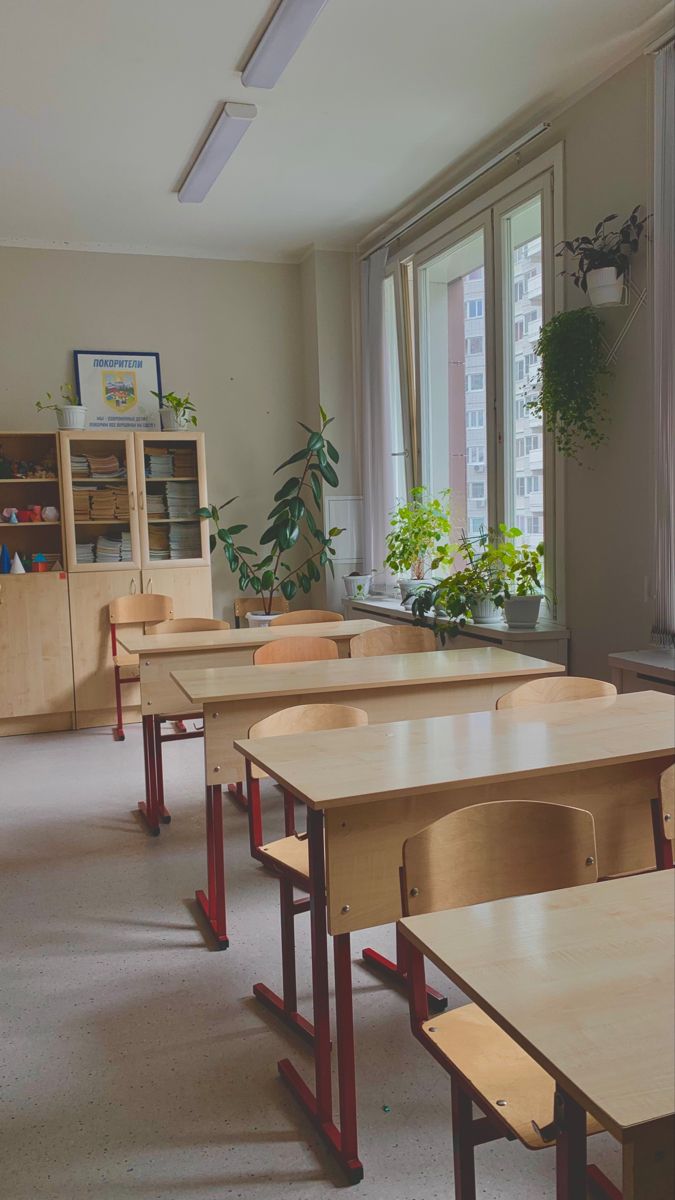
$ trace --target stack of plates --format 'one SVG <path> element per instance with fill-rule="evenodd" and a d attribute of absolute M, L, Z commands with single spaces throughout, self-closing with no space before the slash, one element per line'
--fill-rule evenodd
<path fill-rule="evenodd" d="M 150 527 L 148 532 L 149 542 L 149 556 L 151 561 L 159 561 L 170 559 L 169 543 L 169 536 L 166 528 Z"/>
<path fill-rule="evenodd" d="M 201 532 L 199 520 L 197 522 L 177 525 L 171 524 L 169 528 L 170 559 L 201 558 Z"/>
<path fill-rule="evenodd" d="M 96 545 L 96 562 L 101 563 L 116 562 L 120 561 L 121 555 L 121 537 L 117 537 L 106 535 L 101 535 L 97 538 Z"/>
<path fill-rule="evenodd" d="M 93 563 L 96 561 L 95 554 L 95 548 L 93 543 L 82 543 L 78 542 L 76 547 L 77 563 Z"/>
<path fill-rule="evenodd" d="M 90 473 L 88 457 L 84 454 L 77 454 L 71 451 L 71 471 L 73 478 L 80 478 L 89 476 Z"/>
<path fill-rule="evenodd" d="M 169 448 L 161 447 L 148 447 L 145 454 L 146 474 L 146 478 L 163 478 L 172 477 L 174 473 L 173 466 L 173 453 Z"/>
<path fill-rule="evenodd" d="M 194 517 L 199 506 L 198 487 L 196 482 L 170 482 L 165 485 L 168 512 L 169 518 L 187 518 Z"/>

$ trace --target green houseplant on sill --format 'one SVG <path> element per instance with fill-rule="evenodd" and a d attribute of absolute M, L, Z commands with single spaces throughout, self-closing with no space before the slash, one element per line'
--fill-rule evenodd
<path fill-rule="evenodd" d="M 160 401 L 160 416 L 162 429 L 166 431 L 178 431 L 186 429 L 188 425 L 197 427 L 197 419 L 195 406 L 191 400 L 189 392 L 183 398 L 172 391 L 162 394 L 156 391 L 150 393 Z"/>
<path fill-rule="evenodd" d="M 36 409 L 40 412 L 53 410 L 56 414 L 58 429 L 84 429 L 86 422 L 86 408 L 80 404 L 71 384 L 61 384 L 60 389 L 61 403 L 55 402 L 51 393 L 46 393 L 48 404 L 40 400 L 36 401 Z"/>
<path fill-rule="evenodd" d="M 499 530 L 501 536 L 498 548 L 504 571 L 504 582 L 503 603 L 504 617 L 509 629 L 533 630 L 539 618 L 541 601 L 544 596 L 542 581 L 544 545 L 540 543 L 534 548 L 516 542 L 524 535 L 515 527 L 507 529 L 501 524 Z"/>
<path fill-rule="evenodd" d="M 390 515 L 391 528 L 386 538 L 387 552 L 384 563 L 397 576 L 403 604 L 411 594 L 425 586 L 424 581 L 428 569 L 435 571 L 451 564 L 453 549 L 449 541 L 451 531 L 450 490 L 445 490 L 437 497 L 430 496 L 426 487 L 418 486 L 411 489 L 409 499 L 400 502 Z"/>
<path fill-rule="evenodd" d="M 299 591 L 305 594 L 319 581 L 327 565 L 334 577 L 333 558 L 336 552 L 332 540 L 345 531 L 334 526 L 326 536 L 320 526 L 323 486 L 337 487 L 339 481 L 334 466 L 339 460 L 338 450 L 324 435 L 331 420 L 321 408 L 321 429 L 316 431 L 299 422 L 308 434 L 306 444 L 277 467 L 274 474 L 297 464 L 302 464 L 301 474 L 291 474 L 274 495 L 274 504 L 267 518 L 269 523 L 259 539 L 259 550 L 241 544 L 237 539 L 249 526 L 239 523 L 228 526 L 222 523 L 221 512 L 238 498 L 233 498 L 220 505 L 198 510 L 201 518 L 213 520 L 217 532 L 210 536 L 211 552 L 220 541 L 231 572 L 238 574 L 241 592 L 249 591 L 263 600 L 263 613 L 248 613 L 249 624 L 268 624 L 273 617 L 272 606 L 274 598 L 280 595 L 290 602 Z M 301 541 L 307 544 L 297 564 L 287 561 Z"/>

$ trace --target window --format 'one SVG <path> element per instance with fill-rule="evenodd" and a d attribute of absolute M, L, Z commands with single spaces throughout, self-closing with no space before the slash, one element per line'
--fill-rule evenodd
<path fill-rule="evenodd" d="M 525 359 L 521 357 L 516 359 L 515 363 L 516 373 L 516 379 L 520 381 L 524 380 L 526 376 L 526 368 Z"/>
<path fill-rule="evenodd" d="M 515 414 L 517 419 L 525 419 L 527 415 L 526 400 L 520 397 L 516 399 L 515 406 Z"/>
<path fill-rule="evenodd" d="M 541 531 L 540 519 L 539 515 L 527 515 L 525 523 L 525 529 L 523 532 L 531 537 L 535 535 L 539 535 Z M 536 540 L 532 543 L 536 545 Z"/>
<path fill-rule="evenodd" d="M 515 280 L 514 289 L 514 298 L 515 302 L 523 301 L 525 294 L 525 285 L 522 279 Z"/>
<path fill-rule="evenodd" d="M 484 348 L 484 340 L 482 335 L 481 335 L 467 337 L 465 344 L 465 352 L 467 356 L 474 355 L 482 355 Z"/>
<path fill-rule="evenodd" d="M 523 339 L 525 334 L 525 324 L 523 319 L 518 319 L 514 325 L 514 340 L 519 341 Z"/>
<path fill-rule="evenodd" d="M 484 482 L 472 482 L 470 486 L 470 495 L 472 499 L 485 499 L 485 486 Z"/>
<path fill-rule="evenodd" d="M 396 315 L 395 290 L 393 277 L 387 276 L 384 281 L 383 310 L 384 314 L 385 364 L 385 384 L 389 406 L 391 438 L 391 448 L 396 499 L 405 499 L 408 492 L 406 477 L 406 452 L 404 444 Z"/>
<path fill-rule="evenodd" d="M 515 485 L 516 496 L 521 497 L 525 495 L 525 476 L 517 476 L 515 481 Z"/>
<path fill-rule="evenodd" d="M 472 373 L 467 375 L 466 391 L 482 391 L 484 387 L 484 377 L 483 373 Z"/>
<path fill-rule="evenodd" d="M 476 298 L 474 299 L 470 299 L 465 302 L 465 314 L 468 319 L 483 317 L 483 299 Z"/>
<path fill-rule="evenodd" d="M 481 465 L 485 463 L 485 451 L 483 446 L 470 446 L 468 452 L 469 457 L 468 458 L 469 463 L 473 465 Z"/>
<path fill-rule="evenodd" d="M 466 427 L 470 429 L 481 428 L 484 426 L 484 411 L 482 410 L 473 409 L 466 412 Z"/>
<path fill-rule="evenodd" d="M 480 534 L 484 526 L 484 520 L 480 517 L 471 517 L 469 521 L 469 532 L 472 534 Z"/>

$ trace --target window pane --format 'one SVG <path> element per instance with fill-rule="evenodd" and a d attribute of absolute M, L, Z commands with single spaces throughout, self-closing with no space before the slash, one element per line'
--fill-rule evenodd
<path fill-rule="evenodd" d="M 394 483 L 397 500 L 406 498 L 407 494 L 405 463 L 406 465 L 401 402 L 401 397 L 394 280 L 390 275 L 384 279 L 384 324 L 385 346 L 385 382 L 390 409 L 391 451 L 393 458 Z"/>
<path fill-rule="evenodd" d="M 421 341 L 421 405 L 423 464 L 423 482 L 436 494 L 447 487 L 452 489 L 453 524 L 456 530 L 475 530 L 487 523 L 486 394 L 485 387 L 485 270 L 483 233 L 481 229 L 420 269 Z"/>
<path fill-rule="evenodd" d="M 506 214 L 502 226 L 504 254 L 503 302 L 504 308 L 504 345 L 505 499 L 506 520 L 523 531 L 525 543 L 535 547 L 544 537 L 543 446 L 543 430 L 539 419 L 530 415 L 526 401 L 534 399 L 538 363 L 533 349 L 543 320 L 542 262 L 542 223 L 541 198 L 537 196 Z"/>

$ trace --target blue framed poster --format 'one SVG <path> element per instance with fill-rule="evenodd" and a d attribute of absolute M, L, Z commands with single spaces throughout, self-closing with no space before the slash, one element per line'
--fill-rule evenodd
<path fill-rule="evenodd" d="M 91 428 L 146 430 L 160 429 L 160 402 L 153 392 L 161 393 L 161 382 L 159 354 L 154 352 L 126 352 L 74 350 L 74 359 L 76 387 L 79 401 L 87 410 L 87 426 Z"/>

